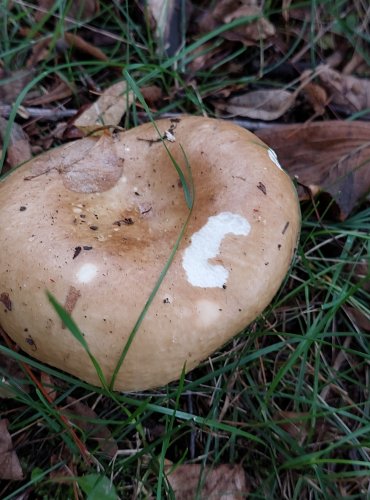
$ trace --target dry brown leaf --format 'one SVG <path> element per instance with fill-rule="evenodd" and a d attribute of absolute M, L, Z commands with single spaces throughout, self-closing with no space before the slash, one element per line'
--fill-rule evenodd
<path fill-rule="evenodd" d="M 85 20 L 91 18 L 99 9 L 99 4 L 98 0 L 81 0 L 77 2 L 70 2 L 70 7 L 67 13 L 67 19 Z M 45 15 L 45 13 L 51 10 L 55 3 L 55 0 L 38 0 L 37 3 L 40 9 L 36 13 L 35 17 L 36 21 L 41 20 Z"/>
<path fill-rule="evenodd" d="M 24 100 L 24 104 L 27 106 L 39 106 L 51 103 L 71 96 L 72 94 L 72 90 L 71 85 L 63 81 L 59 81 L 54 87 L 49 90 L 43 95 Z"/>
<path fill-rule="evenodd" d="M 253 91 L 240 95 L 229 98 L 225 105 L 215 105 L 232 114 L 245 117 L 267 121 L 275 120 L 283 115 L 294 103 L 296 98 L 297 92 L 292 92 L 280 89 L 276 89 L 272 90 L 261 90 Z"/>
<path fill-rule="evenodd" d="M 202 486 L 199 490 L 200 498 L 210 500 L 243 500 L 248 497 L 249 489 L 247 486 L 245 473 L 241 465 L 224 465 L 202 468 L 202 465 L 192 464 L 178 466 L 172 473 L 168 473 L 168 480 L 174 492 L 176 500 L 192 500 L 197 498 L 198 486 Z M 167 473 L 171 469 L 168 466 Z"/>
<path fill-rule="evenodd" d="M 260 42 L 260 40 L 268 38 L 275 34 L 275 28 L 263 15 L 260 3 L 255 0 L 222 0 L 214 3 L 214 8 L 210 11 L 205 12 L 198 20 L 199 29 L 203 32 L 209 32 L 222 25 L 244 17 L 250 17 L 251 21 L 242 25 L 222 33 L 221 36 L 232 41 L 239 41 L 247 45 L 253 45 Z"/>
<path fill-rule="evenodd" d="M 302 184 L 310 188 L 312 193 L 325 192 L 329 193 L 337 205 L 339 219 L 344 220 L 355 206 L 370 190 L 370 123 L 365 122 L 331 121 L 325 121 L 306 124 L 284 125 L 258 130 L 255 134 L 275 150 L 283 167 Z M 308 199 L 307 191 L 299 190 L 300 199 Z"/>
<path fill-rule="evenodd" d="M 103 425 L 91 422 L 91 419 L 97 420 L 98 418 L 97 414 L 87 405 L 68 396 L 67 401 L 69 405 L 68 409 L 64 412 L 68 417 L 72 421 L 85 432 L 88 434 L 88 438 L 98 442 L 99 447 L 108 457 L 113 458 L 118 451 L 118 446 L 111 433 L 107 427 Z"/>
<path fill-rule="evenodd" d="M 70 47 L 76 48 L 81 51 L 86 53 L 98 60 L 103 61 L 107 61 L 108 59 L 107 55 L 103 51 L 97 47 L 91 44 L 85 40 L 80 36 L 70 32 L 66 32 L 63 37 Z"/>
<path fill-rule="evenodd" d="M 28 393 L 29 389 L 28 381 L 26 381 L 23 370 L 20 368 L 19 364 L 15 359 L 0 352 L 0 365 L 7 376 L 0 379 L 0 398 L 13 398 L 17 397 L 12 387 L 8 382 L 6 377 L 10 378 L 18 384 L 21 388 L 23 392 Z"/>
<path fill-rule="evenodd" d="M 14 167 L 29 160 L 32 156 L 31 149 L 28 136 L 24 131 L 22 127 L 16 123 L 13 123 L 11 130 L 10 135 L 7 152 L 7 162 L 10 167 Z M 0 117 L 0 136 L 3 142 L 6 133 L 8 122 L 5 118 Z"/>
<path fill-rule="evenodd" d="M 140 89 L 143 96 L 145 100 L 149 106 L 152 106 L 160 100 L 162 99 L 163 95 L 162 89 L 156 85 L 152 85 L 144 87 Z"/>
<path fill-rule="evenodd" d="M 350 75 L 346 75 L 332 69 L 328 66 L 322 65 L 315 69 L 322 85 L 326 88 L 331 104 L 336 106 L 341 112 L 348 114 L 355 113 L 370 108 L 370 81 L 366 79 L 361 79 Z"/>
<path fill-rule="evenodd" d="M 352 320 L 356 325 L 360 331 L 366 332 L 370 332 L 370 317 L 367 315 L 362 311 L 356 308 L 347 306 L 344 306 L 345 309 L 347 313 Z"/>
<path fill-rule="evenodd" d="M 128 107 L 133 103 L 133 93 L 127 91 L 127 85 L 125 81 L 119 81 L 105 90 L 97 100 L 77 118 L 74 124 L 75 126 L 85 133 L 90 133 L 100 129 L 104 126 L 114 126 L 118 125 L 122 117 L 126 112 Z"/>
<path fill-rule="evenodd" d="M 33 76 L 33 70 L 19 70 L 11 73 L 6 73 L 1 76 L 0 91 L 0 102 L 3 104 L 12 104 L 17 98 L 26 85 L 30 82 Z"/>
<path fill-rule="evenodd" d="M 18 458 L 16 453 L 13 448 L 12 440 L 7 427 L 8 421 L 3 418 L 0 422 L 0 479 L 9 480 L 19 480 L 23 479 L 23 472 Z"/>
<path fill-rule="evenodd" d="M 328 103 L 328 98 L 327 93 L 323 87 L 317 84 L 310 82 L 303 88 L 303 92 L 307 99 L 313 107 L 316 116 L 320 116 L 324 114 L 326 107 Z"/>
<path fill-rule="evenodd" d="M 279 423 L 280 427 L 286 431 L 291 437 L 301 445 L 303 444 L 307 437 L 309 432 L 308 420 L 309 418 L 309 413 L 302 412 L 284 411 L 279 411 L 276 416 L 280 420 L 284 421 Z"/>

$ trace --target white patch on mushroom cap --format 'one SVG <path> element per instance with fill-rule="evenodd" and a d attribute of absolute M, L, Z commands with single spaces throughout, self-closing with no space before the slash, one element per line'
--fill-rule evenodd
<path fill-rule="evenodd" d="M 87 264 L 82 265 L 76 275 L 79 283 L 88 283 L 94 279 L 97 273 L 97 266 L 94 266 L 96 265 L 89 263 L 85 263 Z"/>
<path fill-rule="evenodd" d="M 227 234 L 247 236 L 251 229 L 250 225 L 246 219 L 238 214 L 227 212 L 223 212 L 217 215 L 209 217 L 207 223 L 197 232 L 192 235 L 191 243 L 184 251 L 182 264 L 187 276 L 189 283 L 194 286 L 203 287 L 217 287 L 222 288 L 226 283 L 228 278 L 229 272 L 224 266 L 209 263 L 208 261 L 219 254 L 221 242 Z"/>
<path fill-rule="evenodd" d="M 276 153 L 273 149 L 269 148 L 268 150 L 268 154 L 270 159 L 278 168 L 282 170 L 282 168 L 278 160 L 277 154 Z"/>
<path fill-rule="evenodd" d="M 209 300 L 204 299 L 196 301 L 196 309 L 198 314 L 197 317 L 199 326 L 203 327 L 208 328 L 215 324 L 219 318 L 221 314 L 220 308 L 218 304 L 214 302 Z"/>

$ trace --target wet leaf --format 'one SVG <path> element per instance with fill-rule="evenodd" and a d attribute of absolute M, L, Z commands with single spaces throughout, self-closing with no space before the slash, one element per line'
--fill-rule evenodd
<path fill-rule="evenodd" d="M 195 498 L 203 498 L 209 500 L 218 500 L 222 499 L 233 500 L 242 500 L 247 498 L 249 488 L 247 487 L 245 473 L 241 465 L 222 465 L 214 467 L 205 467 L 195 464 L 180 465 L 172 472 L 168 474 L 168 480 L 174 492 L 176 500 L 192 500 Z"/>
<path fill-rule="evenodd" d="M 337 205 L 337 215 L 339 219 L 344 220 L 359 201 L 367 195 L 370 190 L 370 123 L 364 122 L 350 122 L 337 120 L 295 125 L 277 126 L 259 130 L 255 132 L 263 141 L 275 150 L 283 167 L 303 185 L 308 187 L 313 195 L 323 192 L 329 193 Z M 299 193 L 301 199 L 309 199 L 308 190 L 300 188 Z"/>
<path fill-rule="evenodd" d="M 285 90 L 277 89 L 275 90 L 259 90 L 232 97 L 227 101 L 225 106 L 219 106 L 225 110 L 225 111 L 234 115 L 267 121 L 275 120 L 283 115 L 294 104 L 297 93 Z"/>
<path fill-rule="evenodd" d="M 0 479 L 13 480 L 19 480 L 23 479 L 23 472 L 18 458 L 16 453 L 13 448 L 12 440 L 7 427 L 8 421 L 3 418 L 0 422 Z"/>
<path fill-rule="evenodd" d="M 90 133 L 102 128 L 104 126 L 114 126 L 118 125 L 122 117 L 126 112 L 128 107 L 133 103 L 133 93 L 127 91 L 127 85 L 125 81 L 119 81 L 105 90 L 97 100 L 85 111 L 77 118 L 74 124 L 77 127 L 85 133 Z"/>
<path fill-rule="evenodd" d="M 70 420 L 71 420 L 88 435 L 88 438 L 93 440 L 98 443 L 99 448 L 109 457 L 112 458 L 116 455 L 118 448 L 117 444 L 107 426 L 103 425 L 100 423 L 91 422 L 91 420 L 99 420 L 97 414 L 90 407 L 83 403 L 78 401 L 71 397 L 67 397 L 67 401 L 69 406 L 65 412 Z"/>

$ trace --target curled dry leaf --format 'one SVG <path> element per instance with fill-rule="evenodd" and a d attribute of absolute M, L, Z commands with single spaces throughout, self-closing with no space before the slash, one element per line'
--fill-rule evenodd
<path fill-rule="evenodd" d="M 107 426 L 91 422 L 91 420 L 98 420 L 97 414 L 87 405 L 68 396 L 67 401 L 69 406 L 65 413 L 68 417 L 71 420 L 87 434 L 89 439 L 91 439 L 97 442 L 100 448 L 108 457 L 113 458 L 116 454 L 118 450 L 117 444 Z"/>
<path fill-rule="evenodd" d="M 232 97 L 227 101 L 225 105 L 216 104 L 216 106 L 231 114 L 245 117 L 267 121 L 275 120 L 283 115 L 294 103 L 296 98 L 297 92 L 293 92 L 280 89 L 274 90 L 259 90 Z"/>
<path fill-rule="evenodd" d="M 10 134 L 9 142 L 7 152 L 7 162 L 10 167 L 14 167 L 29 160 L 32 156 L 31 149 L 28 136 L 24 131 L 22 127 L 16 123 L 13 123 Z M 8 125 L 8 121 L 4 118 L 0 117 L 0 136 L 3 142 L 6 135 Z"/>
<path fill-rule="evenodd" d="M 313 195 L 322 192 L 329 193 L 336 204 L 338 211 L 338 218 L 344 220 L 359 201 L 370 192 L 370 123 L 364 122 L 328 121 L 315 123 L 292 125 L 282 125 L 259 130 L 255 133 L 265 142 L 275 150 L 283 167 L 303 185 L 308 187 Z M 307 199 L 309 190 L 299 188 L 300 199 Z"/>
<path fill-rule="evenodd" d="M 247 486 L 245 473 L 241 465 L 222 465 L 214 467 L 205 467 L 195 464 L 188 464 L 177 467 L 173 472 L 169 473 L 170 467 L 167 466 L 168 480 L 174 492 L 176 500 L 192 500 L 197 497 L 197 492 L 200 498 L 210 500 L 241 500 L 247 498 L 250 489 Z M 201 485 L 200 492 L 197 488 Z"/>
<path fill-rule="evenodd" d="M 125 81 L 119 81 L 106 89 L 98 99 L 85 111 L 75 120 L 75 126 L 85 133 L 91 133 L 105 126 L 114 126 L 118 125 L 122 117 L 126 112 L 127 108 L 133 103 L 133 93 L 127 91 L 127 85 Z"/>
<path fill-rule="evenodd" d="M 370 81 L 366 79 L 361 79 L 350 75 L 346 75 L 330 68 L 329 66 L 322 65 L 315 69 L 321 83 L 326 90 L 330 99 L 331 104 L 336 106 L 339 111 L 347 114 L 354 113 L 370 108 Z"/>
<path fill-rule="evenodd" d="M 4 419 L 0 420 L 0 479 L 9 480 L 19 480 L 23 479 L 23 472 L 18 458 L 13 446 L 12 440 L 7 427 L 8 421 Z"/>

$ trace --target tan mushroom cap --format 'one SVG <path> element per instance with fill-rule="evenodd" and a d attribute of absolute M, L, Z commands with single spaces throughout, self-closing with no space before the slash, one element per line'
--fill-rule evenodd
<path fill-rule="evenodd" d="M 126 132 L 72 142 L 34 159 L 15 171 L 0 184 L 1 243 L 0 284 L 0 323 L 11 338 L 33 357 L 96 385 L 100 385 L 98 376 L 83 347 L 62 324 L 44 293 L 49 290 L 72 316 L 85 336 L 85 340 L 109 381 L 124 346 L 169 256 L 189 212 L 177 171 L 152 124 L 146 124 Z M 191 168 L 195 192 L 194 205 L 186 231 L 169 269 L 133 341 L 116 380 L 115 390 L 140 390 L 160 386 L 178 378 L 185 366 L 188 372 L 252 321 L 272 300 L 289 268 L 296 244 L 300 225 L 300 212 L 295 190 L 289 177 L 280 167 L 273 151 L 251 133 L 226 121 L 186 116 L 179 119 L 157 121 L 157 125 L 171 153 L 182 169 L 186 171 L 184 152 Z"/>

